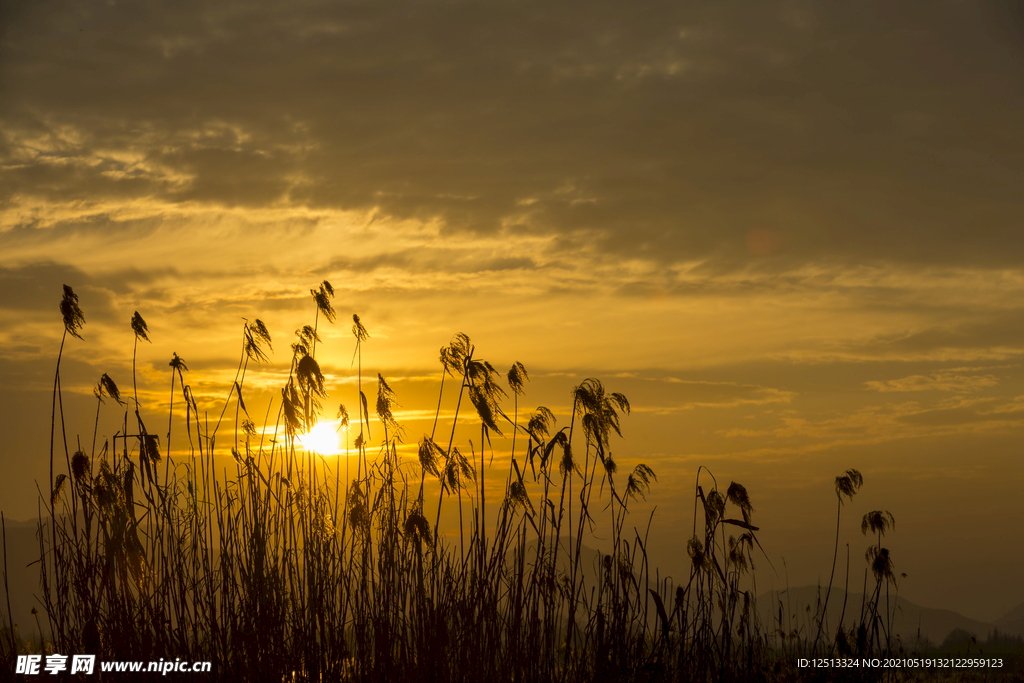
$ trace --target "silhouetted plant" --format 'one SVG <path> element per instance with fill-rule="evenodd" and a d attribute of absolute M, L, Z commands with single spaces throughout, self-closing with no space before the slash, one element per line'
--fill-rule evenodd
<path fill-rule="evenodd" d="M 867 644 L 870 648 L 872 638 L 881 650 L 878 630 L 883 630 L 886 640 L 886 649 L 890 648 L 891 630 L 891 617 L 889 613 L 889 584 L 895 582 L 894 568 L 888 549 L 881 546 L 881 538 L 895 526 L 895 519 L 889 511 L 875 510 L 865 514 L 862 519 L 861 528 L 862 534 L 866 535 L 870 532 L 876 535 L 877 543 L 868 547 L 865 553 L 865 558 L 871 572 L 875 579 L 875 585 L 872 596 L 866 599 L 866 603 L 862 611 L 862 623 L 870 619 Z M 884 621 L 878 610 L 883 582 L 886 590 L 886 608 Z"/>
<path fill-rule="evenodd" d="M 818 632 L 815 639 L 815 650 L 822 634 L 827 614 L 827 609 L 833 583 L 838 553 L 840 519 L 844 496 L 852 501 L 853 497 L 863 484 L 863 477 L 857 469 L 848 469 L 844 474 L 835 478 L 835 490 L 837 497 L 837 519 L 836 538 L 832 568 L 824 602 L 821 609 Z M 839 620 L 839 626 L 841 629 L 846 603 L 846 596 L 844 592 L 844 603 L 842 613 Z M 848 592 L 848 571 L 847 574 L 847 587 L 846 592 Z"/>
<path fill-rule="evenodd" d="M 690 561 L 678 585 L 649 566 L 647 532 L 627 526 L 631 510 L 658 479 L 647 463 L 622 467 L 612 448 L 631 407 L 627 398 L 589 377 L 572 389 L 571 419 L 558 430 L 555 413 L 541 405 L 519 425 L 518 404 L 530 376 L 518 361 L 502 379 L 463 333 L 440 350 L 441 382 L 433 429 L 420 439 L 415 457 L 404 457 L 397 391 L 379 372 L 375 407 L 379 450 L 372 454 L 369 406 L 361 386 L 363 346 L 370 337 L 358 316 L 353 315 L 359 431 L 353 449 L 355 476 L 348 471 L 349 457 L 330 458 L 299 442 L 315 425 L 331 383 L 315 356 L 319 316 L 333 321 L 333 288 L 325 281 L 314 291 L 317 321 L 298 330 L 277 418 L 258 428 L 243 401 L 248 362 L 267 363 L 272 337 L 262 321 L 244 322 L 239 367 L 223 401 L 221 418 L 235 401 L 235 442 L 221 443 L 184 378 L 188 368 L 176 353 L 171 358 L 171 412 L 180 390 L 188 444 L 170 453 L 170 417 L 165 455 L 146 428 L 136 399 L 137 435 L 118 434 L 124 448 L 80 449 L 43 495 L 49 514 L 41 525 L 41 583 L 54 652 L 95 652 L 101 659 L 150 660 L 168 655 L 215 662 L 218 678 L 230 680 L 465 681 L 764 681 L 770 666 L 811 646 L 809 633 L 786 634 L 780 653 L 757 622 L 755 560 L 762 556 L 749 489 L 734 481 L 721 490 L 712 474 L 701 466 L 695 483 L 693 533 L 687 545 Z M 505 433 L 511 441 L 501 500 L 485 515 L 487 470 L 495 466 L 492 439 Z M 877 580 L 897 583 L 881 538 L 894 521 L 889 513 L 869 513 L 864 522 L 879 537 L 871 568 Z M 448 442 L 436 435 L 446 377 L 461 380 Z M 835 482 L 840 509 L 863 482 L 854 469 Z M 118 386 L 105 373 L 95 388 L 98 412 L 105 396 L 120 401 Z M 480 423 L 480 440 L 470 439 L 461 406 L 466 394 Z M 589 531 L 608 539 L 609 547 L 591 561 L 582 545 Z M 441 527 L 441 511 L 458 505 L 459 541 Z M 148 328 L 136 312 L 133 376 L 139 339 L 148 339 Z M 79 336 L 81 312 L 65 320 L 65 335 Z M 337 411 L 338 430 L 349 427 L 350 413 L 342 404 Z M 428 480 L 438 487 L 436 514 L 425 492 Z M 849 645 L 841 623 L 836 639 L 842 652 Z M 876 588 L 871 628 L 879 624 Z M 862 625 L 856 636 L 864 643 L 872 633 Z"/>

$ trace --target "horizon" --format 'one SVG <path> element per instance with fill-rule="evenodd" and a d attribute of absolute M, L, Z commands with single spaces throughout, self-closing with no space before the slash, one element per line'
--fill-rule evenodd
<path fill-rule="evenodd" d="M 310 289 L 331 282 L 338 322 L 319 321 L 317 355 L 328 381 L 323 421 L 355 403 L 351 314 L 358 314 L 371 334 L 363 349 L 363 385 L 374 390 L 378 371 L 396 392 L 407 454 L 431 427 L 441 373 L 437 350 L 464 332 L 500 373 L 522 361 L 531 378 L 518 402 L 519 423 L 543 404 L 567 425 L 573 387 L 592 376 L 631 402 L 611 449 L 624 472 L 644 462 L 658 475 L 631 518 L 642 534 L 651 513 L 651 560 L 673 576 L 686 571 L 697 467 L 748 488 L 767 561 L 757 565 L 759 582 L 828 583 L 836 526 L 835 478 L 854 467 L 865 485 L 841 507 L 838 584 L 849 542 L 851 592 L 866 568 L 860 518 L 872 510 L 891 510 L 897 525 L 884 536 L 907 600 L 989 622 L 1023 602 L 1024 434 L 1024 201 L 1020 197 L 1024 152 L 1024 20 L 1010 5 L 919 2 L 838 7 L 811 2 L 778 2 L 745 11 L 712 3 L 654 3 L 643 14 L 613 5 L 362 5 L 313 2 L 286 11 L 271 3 L 136 5 L 71 3 L 68 13 L 43 0 L 0 5 L 0 262 L 0 407 L 7 429 L 0 456 L 13 474 L 0 480 L 0 508 L 8 518 L 33 519 L 48 473 L 50 401 L 61 330 L 61 286 L 73 287 L 85 316 L 82 337 L 65 343 L 60 376 L 69 437 L 92 441 L 96 381 L 107 372 L 127 395 L 132 384 L 132 313 L 142 314 L 152 342 L 138 344 L 139 404 L 152 432 L 164 434 L 172 353 L 184 358 L 199 398 L 220 409 L 236 371 L 244 321 L 264 320 L 274 340 L 268 363 L 249 366 L 245 401 L 256 424 L 286 381 L 295 329 L 315 321 Z M 107 400 L 98 441 L 116 432 L 117 408 Z M 495 468 L 506 462 L 510 441 L 494 438 Z"/>

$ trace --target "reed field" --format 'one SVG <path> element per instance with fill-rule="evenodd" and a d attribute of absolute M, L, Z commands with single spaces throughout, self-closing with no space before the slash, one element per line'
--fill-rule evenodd
<path fill-rule="evenodd" d="M 310 320 L 293 339 L 289 375 L 261 425 L 245 406 L 246 380 L 276 342 L 260 320 L 244 322 L 238 370 L 217 410 L 207 410 L 192 394 L 187 363 L 175 354 L 169 361 L 171 413 L 184 416 L 185 434 L 140 410 L 134 367 L 149 330 L 139 312 L 133 317 L 132 386 L 119 386 L 104 373 L 95 386 L 97 426 L 103 411 L 123 412 L 122 429 L 110 440 L 66 433 L 59 359 L 86 322 L 73 290 L 65 285 L 62 303 L 64 334 L 54 376 L 50 474 L 40 506 L 38 574 L 42 641 L 25 640 L 7 627 L 1 653 L 8 673 L 18 653 L 91 653 L 108 660 L 199 660 L 213 662 L 213 674 L 170 674 L 171 679 L 261 681 L 734 681 L 923 679 L 929 672 L 854 668 L 824 672 L 797 667 L 798 658 L 911 656 L 914 648 L 894 637 L 892 626 L 900 582 L 885 542 L 896 520 L 884 509 L 862 514 L 866 553 L 839 553 L 839 527 L 864 480 L 855 468 L 835 478 L 837 527 L 830 580 L 821 587 L 819 609 L 794 629 L 780 602 L 777 617 L 766 620 L 757 611 L 757 566 L 771 566 L 745 486 L 719 481 L 704 467 L 694 473 L 692 529 L 685 530 L 691 564 L 672 582 L 648 562 L 649 520 L 631 518 L 631 506 L 657 484 L 656 467 L 613 459 L 610 440 L 624 434 L 630 401 L 592 377 L 571 388 L 572 414 L 560 424 L 546 407 L 525 410 L 528 369 L 516 361 L 506 373 L 492 366 L 464 333 L 440 350 L 438 403 L 431 433 L 418 437 L 418 459 L 401 455 L 398 445 L 409 438 L 394 416 L 398 398 L 384 377 L 372 371 L 372 338 L 357 315 L 351 321 L 357 390 L 348 407 L 328 400 L 318 354 L 320 324 L 337 318 L 328 281 L 311 291 Z M 301 438 L 326 416 L 339 421 L 352 438 L 351 457 L 328 457 L 302 445 Z M 494 471 L 487 444 L 503 438 L 510 453 L 507 470 Z M 846 605 L 850 578 L 863 572 L 868 569 L 863 599 Z M 590 551 L 584 541 L 595 529 L 610 540 L 611 553 Z M 830 624 L 826 609 L 842 594 L 842 617 Z M 441 419 L 441 398 L 455 401 L 455 419 Z M 491 500 L 495 480 L 504 482 L 501 500 Z M 442 523 L 442 512 L 459 522 L 456 529 Z"/>

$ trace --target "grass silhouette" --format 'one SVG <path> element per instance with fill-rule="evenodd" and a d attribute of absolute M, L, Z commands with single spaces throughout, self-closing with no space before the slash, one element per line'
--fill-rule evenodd
<path fill-rule="evenodd" d="M 877 536 L 866 558 L 876 582 L 852 639 L 839 624 L 833 639 L 824 620 L 838 553 L 838 534 L 825 604 L 798 629 L 780 614 L 776 625 L 759 622 L 754 559 L 763 557 L 747 489 L 734 481 L 723 489 L 704 466 L 696 474 L 688 581 L 675 585 L 649 564 L 647 534 L 626 530 L 631 506 L 657 480 L 653 468 L 638 463 L 623 477 L 609 441 L 630 411 L 629 400 L 590 377 L 574 388 L 570 423 L 556 430 L 555 414 L 541 406 L 519 425 L 519 402 L 530 376 L 517 361 L 503 378 L 463 333 L 440 350 L 441 382 L 432 432 L 418 440 L 418 463 L 405 462 L 397 451 L 404 432 L 394 415 L 399 397 L 378 373 L 374 431 L 363 385 L 363 345 L 371 338 L 358 316 L 352 316 L 358 391 L 354 467 L 301 447 L 299 439 L 318 422 L 327 393 L 316 356 L 319 319 L 334 320 L 333 289 L 326 280 L 311 293 L 316 306 L 314 324 L 298 330 L 276 420 L 257 429 L 243 401 L 248 364 L 266 362 L 272 338 L 260 319 L 243 324 L 240 362 L 217 421 L 211 426 L 187 380 L 188 366 L 176 353 L 171 360 L 171 404 L 183 402 L 187 443 L 172 451 L 170 415 L 164 454 L 157 436 L 146 428 L 139 406 L 134 366 L 139 339 L 148 340 L 148 327 L 137 311 L 133 317 L 133 393 L 128 401 L 106 373 L 96 385 L 97 419 L 107 397 L 125 408 L 121 431 L 97 450 L 71 452 L 62 433 L 68 470 L 53 477 L 54 437 L 60 415 L 60 360 L 67 335 L 78 338 L 85 318 L 67 285 L 61 305 L 65 328 L 55 374 L 51 443 L 50 485 L 39 527 L 41 596 L 50 633 L 45 652 L 92 653 L 105 660 L 210 660 L 219 680 L 314 681 L 761 681 L 799 678 L 796 657 L 817 654 L 880 656 L 893 652 L 890 611 L 880 595 L 898 585 L 882 537 L 895 520 L 879 510 L 864 516 L 864 530 Z M 436 432 L 446 377 L 459 384 L 451 432 L 441 439 Z M 506 434 L 512 443 L 508 470 L 495 474 L 484 453 L 492 437 Z M 864 483 L 859 472 L 850 469 L 835 481 L 839 507 Z M 494 520 L 485 515 L 487 477 L 505 482 Z M 612 553 L 585 550 L 585 534 L 600 527 L 612 541 Z M 458 508 L 458 541 L 442 532 L 441 510 Z M 479 442 L 456 442 L 459 422 L 480 428 Z M 233 437 L 216 436 L 231 407 L 236 412 Z M 12 627 L 2 654 L 9 665 L 19 650 Z M 878 672 L 841 671 L 837 680 L 868 680 Z M 341 404 L 337 418 L 348 427 L 349 411 Z M 501 407 L 511 391 L 512 417 Z"/>

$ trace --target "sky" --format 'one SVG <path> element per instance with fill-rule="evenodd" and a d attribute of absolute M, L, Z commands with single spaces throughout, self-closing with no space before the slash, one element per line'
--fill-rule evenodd
<path fill-rule="evenodd" d="M 431 427 L 440 376 L 437 350 L 463 331 L 501 372 L 517 360 L 531 373 L 519 416 L 544 404 L 568 420 L 571 388 L 590 376 L 627 395 L 633 408 L 612 448 L 622 465 L 647 462 L 659 476 L 633 517 L 641 531 L 650 519 L 652 556 L 671 575 L 685 574 L 697 469 L 707 466 L 723 488 L 735 479 L 750 491 L 761 541 L 776 570 L 759 565 L 760 586 L 827 583 L 835 539 L 835 477 L 852 467 L 864 473 L 864 487 L 841 511 L 841 548 L 850 543 L 852 587 L 864 571 L 860 516 L 889 509 L 898 523 L 886 538 L 908 600 L 995 620 L 1024 599 L 1024 460 L 1024 198 L 1024 13 L 1010 2 L 650 2 L 430 1 L 354 2 L 8 0 L 0 6 L 0 317 L 1 511 L 15 520 L 33 517 L 47 473 L 53 370 L 63 330 L 57 306 L 64 284 L 74 287 L 85 315 L 84 341 L 68 340 L 61 367 L 68 433 L 89 443 L 96 415 L 92 389 L 102 372 L 131 387 L 132 313 L 145 317 L 152 342 L 138 348 L 140 403 L 149 421 L 167 420 L 170 354 L 185 358 L 200 396 L 226 396 L 236 369 L 244 319 L 265 321 L 275 341 L 269 363 L 247 374 L 253 404 L 265 407 L 286 379 L 294 330 L 314 320 L 310 289 L 326 279 L 334 286 L 338 323 L 319 325 L 331 404 L 355 401 L 350 315 L 358 312 L 371 335 L 362 359 L 369 378 L 382 372 L 397 393 L 409 448 Z M 106 407 L 99 441 L 117 429 L 115 409 Z"/>

